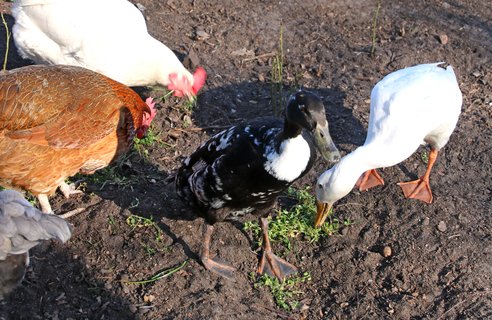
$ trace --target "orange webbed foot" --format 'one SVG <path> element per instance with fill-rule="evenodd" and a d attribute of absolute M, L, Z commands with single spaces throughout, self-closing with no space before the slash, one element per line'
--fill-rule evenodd
<path fill-rule="evenodd" d="M 277 256 L 271 251 L 265 251 L 262 256 L 257 272 L 258 274 L 262 274 L 266 273 L 270 276 L 274 276 L 281 281 L 286 277 L 297 272 L 297 268 L 293 265 L 281 258 Z"/>
<path fill-rule="evenodd" d="M 218 260 L 210 258 L 206 257 L 208 258 L 202 258 L 202 262 L 204 266 L 206 269 L 223 277 L 230 280 L 234 278 L 235 268 L 224 262 L 219 262 Z"/>
<path fill-rule="evenodd" d="M 359 188 L 360 191 L 366 191 L 371 188 L 381 185 L 384 185 L 384 181 L 380 175 L 379 175 L 375 169 L 371 169 L 371 170 L 366 171 L 358 180 L 355 186 Z"/>
<path fill-rule="evenodd" d="M 428 180 L 420 179 L 408 182 L 404 182 L 398 183 L 402 190 L 406 198 L 418 199 L 427 203 L 432 203 L 433 197 L 430 186 Z"/>
<path fill-rule="evenodd" d="M 263 237 L 263 254 L 257 270 L 257 274 L 262 274 L 266 273 L 270 276 L 274 276 L 281 281 L 286 277 L 292 274 L 297 272 L 297 268 L 293 265 L 281 258 L 277 256 L 273 253 L 268 235 L 268 222 L 266 218 L 260 218 L 260 225 L 262 229 Z"/>

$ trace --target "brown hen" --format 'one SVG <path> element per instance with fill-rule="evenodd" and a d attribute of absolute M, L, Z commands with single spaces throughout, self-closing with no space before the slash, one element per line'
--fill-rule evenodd
<path fill-rule="evenodd" d="M 43 213 L 52 212 L 48 199 L 59 187 L 67 198 L 71 192 L 64 179 L 79 173 L 90 174 L 106 166 L 130 149 L 135 134 L 141 138 L 148 128 L 155 114 L 154 104 L 150 98 L 145 102 L 130 88 L 105 76 L 83 68 L 71 66 L 43 66 L 35 65 L 12 70 L 0 75 L 0 186 L 25 189 L 37 196 Z"/>

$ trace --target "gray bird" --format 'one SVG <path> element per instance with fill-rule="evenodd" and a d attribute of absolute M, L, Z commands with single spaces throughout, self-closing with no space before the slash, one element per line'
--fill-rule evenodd
<path fill-rule="evenodd" d="M 5 190 L 0 192 L 0 299 L 13 290 L 23 280 L 29 261 L 29 256 L 28 251 L 43 240 L 56 239 L 65 242 L 70 238 L 71 234 L 69 224 L 63 219 L 51 214 L 46 214 L 33 207 L 19 192 L 12 190 Z"/>

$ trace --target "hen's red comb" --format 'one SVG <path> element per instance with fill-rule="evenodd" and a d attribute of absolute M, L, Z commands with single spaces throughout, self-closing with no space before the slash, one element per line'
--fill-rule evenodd
<path fill-rule="evenodd" d="M 146 113 L 144 113 L 143 117 L 143 121 L 142 125 L 150 126 L 151 121 L 153 120 L 155 116 L 157 111 L 155 107 L 156 102 L 153 102 L 153 98 L 149 97 L 148 97 L 145 102 L 149 108 L 151 112 L 150 115 Z"/>
<path fill-rule="evenodd" d="M 192 88 L 194 94 L 196 95 L 201 88 L 202 88 L 205 83 L 205 82 L 207 75 L 206 71 L 201 67 L 197 67 L 193 75 L 194 81 Z"/>

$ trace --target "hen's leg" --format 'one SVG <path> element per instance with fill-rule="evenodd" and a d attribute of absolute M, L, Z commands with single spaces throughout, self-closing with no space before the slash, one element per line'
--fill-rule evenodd
<path fill-rule="evenodd" d="M 360 191 L 366 191 L 371 188 L 380 185 L 384 185 L 384 181 L 374 168 L 370 170 L 366 171 L 358 180 L 355 186 L 359 188 Z"/>
<path fill-rule="evenodd" d="M 271 276 L 276 276 L 279 280 L 283 280 L 287 276 L 296 272 L 297 272 L 297 268 L 293 265 L 275 255 L 272 251 L 268 235 L 268 220 L 265 218 L 260 218 L 260 222 L 262 230 L 263 236 L 263 254 L 258 268 L 257 273 L 261 274 L 266 273 Z"/>
<path fill-rule="evenodd" d="M 75 184 L 70 184 L 70 185 L 65 182 L 62 182 L 59 187 L 60 190 L 65 197 L 66 198 L 68 199 L 70 195 L 75 194 L 79 194 L 84 192 L 76 189 Z"/>
<path fill-rule="evenodd" d="M 216 260 L 209 257 L 210 254 L 209 249 L 211 240 L 211 236 L 214 230 L 213 226 L 206 222 L 204 222 L 204 231 L 203 240 L 200 257 L 203 264 L 206 269 L 222 276 L 228 279 L 230 279 L 234 277 L 235 268 L 225 263 Z"/>
<path fill-rule="evenodd" d="M 70 184 L 70 185 L 64 182 L 62 182 L 59 187 L 60 190 L 67 200 L 70 196 L 70 195 L 83 193 L 83 191 L 75 189 L 75 184 Z M 87 208 L 77 208 L 59 215 L 58 216 L 63 218 L 66 219 L 82 212 Z"/>
<path fill-rule="evenodd" d="M 48 197 L 46 194 L 39 194 L 37 197 L 39 204 L 43 213 L 53 214 L 53 212 L 50 205 Z"/>
<path fill-rule="evenodd" d="M 432 149 L 429 155 L 428 166 L 424 176 L 414 181 L 398 183 L 403 191 L 406 198 L 412 198 L 417 199 L 423 201 L 427 203 L 432 203 L 433 198 L 429 182 L 430 174 L 432 168 L 436 160 L 438 152 L 437 150 Z"/>

